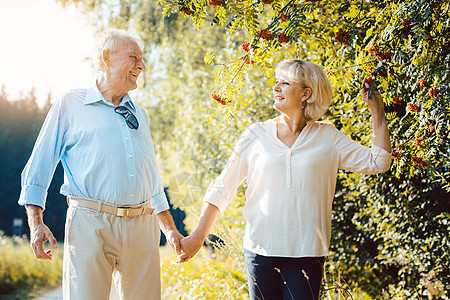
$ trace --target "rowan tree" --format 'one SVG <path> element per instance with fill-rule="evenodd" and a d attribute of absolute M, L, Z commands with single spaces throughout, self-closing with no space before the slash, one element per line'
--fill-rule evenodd
<path fill-rule="evenodd" d="M 393 150 L 393 164 L 387 173 L 371 176 L 340 172 L 334 207 L 332 254 L 329 258 L 340 268 L 350 285 L 356 284 L 375 297 L 391 298 L 400 295 L 413 298 L 434 297 L 448 298 L 449 283 L 450 167 L 449 161 L 450 93 L 450 1 L 434 0 L 351 0 L 310 1 L 296 0 L 164 0 L 76 1 L 61 1 L 83 3 L 83 7 L 104 21 L 102 27 L 113 26 L 138 31 L 149 46 L 147 57 L 151 67 L 146 71 L 141 101 L 152 98 L 160 100 L 148 104 L 150 118 L 164 134 L 154 133 L 163 147 L 158 149 L 162 159 L 170 165 L 165 172 L 172 175 L 181 169 L 194 174 L 198 185 L 204 187 L 221 171 L 240 133 L 250 124 L 276 115 L 271 106 L 271 88 L 274 83 L 274 65 L 285 58 L 297 58 L 311 61 L 323 66 L 333 86 L 333 103 L 324 118 L 334 123 L 336 127 L 368 147 L 372 139 L 370 112 L 359 95 L 363 77 L 374 76 L 384 97 Z M 238 212 L 244 201 L 242 193 L 223 219 L 224 224 L 240 231 L 244 222 Z"/>

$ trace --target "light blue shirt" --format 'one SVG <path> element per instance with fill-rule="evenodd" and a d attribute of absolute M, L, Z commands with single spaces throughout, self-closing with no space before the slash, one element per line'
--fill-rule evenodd
<path fill-rule="evenodd" d="M 89 88 L 72 90 L 53 105 L 48 114 L 38 137 L 31 156 L 22 173 L 22 188 L 19 200 L 20 205 L 34 204 L 45 208 L 48 189 L 58 162 L 61 161 L 64 169 L 64 183 L 61 188 L 61 194 L 95 199 L 109 203 L 121 205 L 136 205 L 150 200 L 155 213 L 170 209 L 163 189 L 152 142 L 149 123 L 146 112 L 140 106 L 133 104 L 128 94 L 124 96 L 120 105 L 128 107 L 139 121 L 139 128 L 135 130 L 128 127 L 123 116 L 114 111 L 115 105 L 106 101 L 96 85 Z"/>

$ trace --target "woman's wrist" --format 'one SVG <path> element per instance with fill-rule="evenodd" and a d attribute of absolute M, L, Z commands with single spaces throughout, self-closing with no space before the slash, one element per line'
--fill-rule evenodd
<path fill-rule="evenodd" d="M 372 114 L 372 119 L 374 123 L 381 123 L 386 122 L 386 113 L 384 110 L 384 106 L 380 106 L 382 107 L 373 108 L 370 110 Z"/>
<path fill-rule="evenodd" d="M 387 121 L 386 119 L 384 107 L 382 107 L 380 108 L 371 110 L 372 114 L 372 119 L 374 126 L 377 125 L 383 125 L 388 122 Z"/>
<path fill-rule="evenodd" d="M 191 238 L 198 242 L 199 242 L 203 243 L 207 237 L 209 233 L 204 230 L 200 229 L 202 228 L 197 227 L 191 234 Z"/>

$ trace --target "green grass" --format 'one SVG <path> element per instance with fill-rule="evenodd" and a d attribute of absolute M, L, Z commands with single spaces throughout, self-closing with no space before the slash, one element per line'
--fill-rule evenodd
<path fill-rule="evenodd" d="M 187 263 L 180 264 L 176 264 L 176 255 L 169 246 L 161 248 L 161 260 L 162 266 L 161 270 L 162 290 L 162 299 L 173 300 L 202 299 L 249 299 L 248 294 L 245 275 L 232 259 L 219 254 L 211 254 L 204 248 L 200 250 L 198 254 Z"/>
<path fill-rule="evenodd" d="M 29 245 L 29 241 L 25 238 L 15 237 L 10 237 L 4 236 L 0 231 L 0 296 L 3 300 L 8 298 L 15 299 L 29 298 L 30 293 L 37 290 L 41 290 L 55 286 L 61 282 L 62 276 L 62 266 L 63 256 L 62 245 L 57 249 L 53 249 L 53 260 L 37 260 L 34 256 L 32 250 Z"/>
<path fill-rule="evenodd" d="M 240 300 L 249 300 L 244 270 L 242 254 L 239 248 L 232 249 L 228 246 L 221 250 L 214 253 L 209 252 L 206 248 L 201 249 L 197 256 L 183 264 L 176 264 L 176 253 L 168 246 L 160 248 L 161 258 L 162 299 L 169 300 L 219 299 Z M 35 259 L 27 239 L 16 237 L 6 237 L 0 233 L 0 299 L 30 299 L 60 284 L 62 275 L 63 246 L 53 250 L 53 261 Z M 322 299 L 330 300 L 341 299 L 369 300 L 370 298 L 358 289 L 349 287 L 336 271 L 326 267 Z"/>
<path fill-rule="evenodd" d="M 212 254 L 204 248 L 193 258 L 186 263 L 180 264 L 176 264 L 176 255 L 169 246 L 161 248 L 161 255 L 162 299 L 175 300 L 202 299 L 249 299 L 246 283 L 246 278 L 242 264 L 236 262 L 240 259 L 231 259 L 229 255 L 225 255 L 218 252 Z M 321 299 L 328 300 L 352 300 L 370 300 L 371 298 L 357 287 L 353 287 L 349 286 L 336 270 L 328 264 L 325 264 L 325 274 L 322 287 L 321 295 Z"/>

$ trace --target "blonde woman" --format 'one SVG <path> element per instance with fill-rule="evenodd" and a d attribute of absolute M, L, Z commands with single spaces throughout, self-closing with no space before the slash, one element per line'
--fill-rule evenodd
<path fill-rule="evenodd" d="M 371 149 L 364 147 L 339 131 L 328 121 L 316 121 L 327 111 L 332 99 L 331 86 L 321 67 L 306 61 L 290 59 L 282 62 L 276 67 L 276 83 L 273 88 L 274 108 L 280 112 L 279 117 L 251 125 L 240 138 L 228 163 L 218 178 L 212 182 L 204 198 L 205 203 L 197 226 L 190 236 L 181 240 L 183 252 L 178 258 L 179 262 L 187 261 L 197 253 L 219 214 L 223 213 L 241 183 L 247 178 L 246 203 L 242 211 L 247 222 L 244 240 L 244 252 L 250 299 L 318 299 L 323 272 L 324 258 L 328 255 L 331 232 L 332 207 L 338 168 L 365 174 L 374 174 L 389 170 L 391 159 L 391 147 L 383 101 L 371 78 L 364 79 L 361 93 L 372 114 L 374 136 Z"/>

